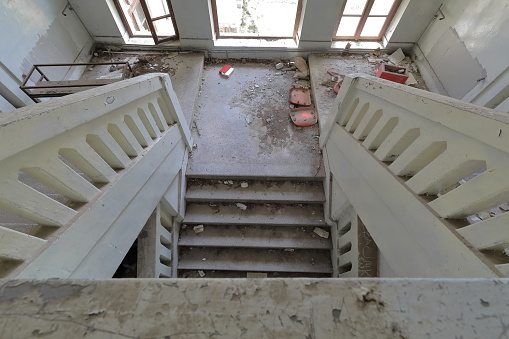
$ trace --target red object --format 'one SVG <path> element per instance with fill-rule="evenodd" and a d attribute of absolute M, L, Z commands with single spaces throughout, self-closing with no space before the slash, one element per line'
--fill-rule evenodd
<path fill-rule="evenodd" d="M 382 63 L 376 72 L 376 76 L 385 79 L 402 84 L 404 84 L 409 77 L 408 73 L 408 69 L 405 67 L 391 65 L 385 64 L 387 63 Z"/>
<path fill-rule="evenodd" d="M 333 89 L 333 90 L 337 95 L 342 84 L 344 79 L 343 79 L 339 81 L 335 84 L 335 85 Z"/>
<path fill-rule="evenodd" d="M 292 104 L 302 106 L 310 106 L 311 104 L 311 98 L 309 89 L 303 88 L 291 88 L 290 91 L 290 97 L 289 102 Z"/>
<path fill-rule="evenodd" d="M 219 71 L 220 74 L 224 74 L 233 66 L 229 65 L 224 65 Z"/>
<path fill-rule="evenodd" d="M 314 108 L 306 107 L 301 107 L 299 108 L 291 109 L 290 112 L 290 116 L 293 122 L 296 126 L 303 127 L 308 127 L 313 125 L 317 123 L 318 120 L 316 116 L 315 110 Z"/>

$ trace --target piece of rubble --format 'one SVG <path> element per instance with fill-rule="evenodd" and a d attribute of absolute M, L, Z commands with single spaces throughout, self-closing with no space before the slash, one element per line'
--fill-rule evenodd
<path fill-rule="evenodd" d="M 328 238 L 329 236 L 329 232 L 326 231 L 318 227 L 315 227 L 313 231 L 314 233 L 323 238 Z"/>
<path fill-rule="evenodd" d="M 281 62 L 279 62 L 275 64 L 275 68 L 278 70 L 280 70 L 284 68 L 285 66 L 285 64 Z"/>
<path fill-rule="evenodd" d="M 414 86 L 418 83 L 413 74 L 412 73 L 408 73 L 409 76 L 405 83 L 406 85 L 410 86 Z"/>
<path fill-rule="evenodd" d="M 204 225 L 197 225 L 193 227 L 194 232 L 196 233 L 200 233 L 204 231 Z"/>
<path fill-rule="evenodd" d="M 205 275 L 204 271 L 202 270 L 198 270 L 198 274 L 200 277 L 204 277 Z"/>
<path fill-rule="evenodd" d="M 477 215 L 481 220 L 485 220 L 491 218 L 491 215 L 487 212 L 479 212 L 481 213 L 477 213 Z"/>
<path fill-rule="evenodd" d="M 246 182 L 242 182 L 241 185 L 242 188 L 248 188 L 249 184 Z"/>
<path fill-rule="evenodd" d="M 243 210 L 247 210 L 247 206 L 244 204 L 240 203 L 236 203 L 236 205 L 239 209 Z"/>
<path fill-rule="evenodd" d="M 398 48 L 396 51 L 389 56 L 389 61 L 390 61 L 395 64 L 399 64 L 400 62 L 404 60 L 405 56 L 401 48 Z"/>
<path fill-rule="evenodd" d="M 305 60 L 301 57 L 295 57 L 294 56 L 293 61 L 298 69 L 299 71 L 295 73 L 294 78 L 300 79 L 304 79 L 308 77 L 309 77 L 309 69 Z"/>
<path fill-rule="evenodd" d="M 501 205 L 498 207 L 503 211 L 509 211 L 509 203 L 505 203 Z"/>

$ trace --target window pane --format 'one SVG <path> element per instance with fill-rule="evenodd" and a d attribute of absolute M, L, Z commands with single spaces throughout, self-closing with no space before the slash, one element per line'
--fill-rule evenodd
<path fill-rule="evenodd" d="M 152 18 L 170 14 L 167 4 L 166 0 L 146 0 L 147 6 L 149 10 L 150 15 Z"/>
<path fill-rule="evenodd" d="M 343 17 L 340 22 L 336 35 L 336 36 L 349 37 L 354 36 L 359 22 L 360 21 L 360 17 Z"/>
<path fill-rule="evenodd" d="M 343 14 L 346 15 L 360 15 L 363 13 L 367 0 L 347 0 Z"/>
<path fill-rule="evenodd" d="M 388 15 L 392 6 L 394 2 L 394 0 L 375 0 L 375 1 L 369 15 Z"/>
<path fill-rule="evenodd" d="M 173 25 L 173 21 L 172 23 L 171 17 L 167 18 L 161 19 L 154 21 L 153 20 L 154 27 L 158 36 L 173 36 L 175 35 L 175 31 Z"/>
<path fill-rule="evenodd" d="M 298 4 L 298 0 L 216 0 L 217 13 L 220 36 L 256 36 L 279 37 L 293 37 L 295 23 Z"/>
<path fill-rule="evenodd" d="M 378 37 L 387 17 L 368 17 L 368 18 L 361 33 L 361 37 Z"/>

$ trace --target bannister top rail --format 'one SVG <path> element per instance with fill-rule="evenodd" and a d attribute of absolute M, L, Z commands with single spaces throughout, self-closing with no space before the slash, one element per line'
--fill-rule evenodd
<path fill-rule="evenodd" d="M 365 74 L 350 74 L 345 79 L 335 100 L 332 110 L 321 138 L 321 146 L 324 145 L 330 132 L 331 126 L 337 118 L 334 111 L 354 88 L 373 95 L 435 122 L 439 123 L 461 133 L 468 135 L 509 153 L 509 114 L 473 104 L 431 92 L 415 88 Z"/>

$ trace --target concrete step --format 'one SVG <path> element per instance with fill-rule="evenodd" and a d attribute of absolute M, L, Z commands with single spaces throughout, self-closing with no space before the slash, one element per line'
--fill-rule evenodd
<path fill-rule="evenodd" d="M 300 182 L 278 181 L 233 181 L 233 185 L 224 180 L 209 180 L 191 179 L 188 183 L 188 188 L 186 194 L 186 201 L 191 202 L 224 202 L 271 203 L 288 203 L 292 204 L 301 203 L 321 203 L 325 201 L 323 185 L 321 182 Z M 241 187 L 242 183 L 248 184 L 246 188 Z"/>
<path fill-rule="evenodd" d="M 318 170 L 314 168 L 307 168 L 310 166 L 291 166 L 285 165 L 277 166 L 273 164 L 268 168 L 263 167 L 258 164 L 227 164 L 215 164 L 194 162 L 190 162 L 186 171 L 186 178 L 191 179 L 202 179 L 215 180 L 227 178 L 233 180 L 262 180 L 281 181 L 322 182 L 325 178 L 325 171 L 322 165 Z"/>
<path fill-rule="evenodd" d="M 180 232 L 179 246 L 202 247 L 230 247 L 285 249 L 317 249 L 330 250 L 332 246 L 330 238 L 322 238 L 313 232 L 313 228 L 305 227 L 278 227 L 256 226 L 226 226 L 208 225 L 204 227 L 203 232 L 195 233 L 192 227 L 182 228 Z"/>
<path fill-rule="evenodd" d="M 320 226 L 327 227 L 324 221 L 323 212 L 323 207 L 320 205 L 300 205 L 256 204 L 246 203 L 247 209 L 243 210 L 234 204 L 219 204 L 212 206 L 208 204 L 196 203 L 188 203 L 186 213 L 183 224 L 226 225 L 260 225 L 283 226 Z"/>
<path fill-rule="evenodd" d="M 296 250 L 293 252 L 286 252 L 282 250 L 222 248 L 185 248 L 180 251 L 178 267 L 179 270 L 209 270 L 255 272 L 301 272 L 305 276 L 306 273 L 332 273 L 332 268 L 330 255 L 330 251 L 326 250 Z"/>

